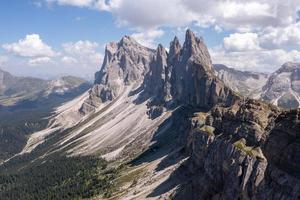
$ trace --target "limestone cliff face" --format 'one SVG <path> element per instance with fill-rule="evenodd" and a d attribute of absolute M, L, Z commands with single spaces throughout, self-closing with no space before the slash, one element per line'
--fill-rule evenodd
<path fill-rule="evenodd" d="M 208 109 L 219 103 L 228 106 L 240 98 L 220 80 L 215 76 L 212 67 L 212 62 L 207 48 L 202 38 L 196 37 L 192 31 L 187 30 L 185 40 L 182 48 L 176 36 L 170 45 L 169 55 L 163 46 L 159 45 L 156 50 L 149 49 L 140 45 L 132 38 L 126 36 L 118 43 L 111 43 L 107 45 L 103 64 L 101 70 L 96 73 L 95 83 L 90 92 L 90 97 L 84 104 L 81 110 L 88 113 L 104 102 L 113 100 L 123 91 L 126 86 L 131 86 L 135 85 L 134 89 L 141 87 L 146 98 L 152 98 L 152 104 L 165 106 L 171 104 L 181 105 L 182 104 L 187 104 Z"/>
<path fill-rule="evenodd" d="M 170 52 L 172 70 L 172 95 L 174 99 L 184 103 L 186 103 L 205 108 L 210 108 L 218 103 L 222 103 L 226 105 L 231 105 L 238 97 L 232 90 L 224 86 L 224 84 L 214 75 L 212 67 L 212 62 L 207 48 L 202 38 L 197 38 L 189 29 L 186 33 L 185 41 L 181 50 L 180 51 L 176 51 L 176 47 L 169 49 L 175 49 Z M 175 47 L 177 42 L 174 40 Z"/>
<path fill-rule="evenodd" d="M 189 104 L 198 107 L 209 109 L 216 104 L 220 103 L 228 106 L 235 102 L 240 97 L 227 87 L 214 74 L 211 59 L 207 48 L 202 39 L 196 37 L 192 31 L 187 30 L 185 40 L 182 48 L 176 36 L 171 43 L 169 53 L 168 55 L 160 44 L 157 50 L 157 54 L 154 59 L 153 64 L 148 75 L 150 81 L 146 81 L 145 90 L 159 100 L 156 102 L 165 103 L 171 102 L 178 105 L 183 104 Z"/>
<path fill-rule="evenodd" d="M 193 119 L 193 128 L 190 133 L 187 145 L 191 155 L 189 161 L 185 164 L 192 175 L 190 180 L 181 189 L 177 194 L 175 199 L 182 199 L 186 198 L 191 199 L 298 199 L 300 190 L 299 169 L 299 141 L 298 139 L 300 131 L 300 109 L 287 112 L 283 112 L 277 107 L 254 100 L 247 100 L 235 104 L 229 108 L 225 108 L 217 106 L 212 109 L 210 113 L 196 113 Z"/>
<path fill-rule="evenodd" d="M 170 89 L 171 85 L 170 80 L 171 73 L 170 75 L 170 69 L 168 65 L 167 64 L 167 53 L 165 49 L 162 45 L 159 45 L 156 51 L 156 55 L 154 56 L 152 61 L 150 64 L 150 70 L 145 79 L 143 86 L 147 95 L 149 95 L 154 98 L 153 101 L 157 104 L 159 104 L 165 101 L 171 100 L 171 96 Z"/>
<path fill-rule="evenodd" d="M 82 112 L 87 113 L 92 111 L 102 103 L 115 99 L 124 90 L 126 86 L 130 86 L 134 88 L 138 86 L 143 81 L 144 77 L 149 70 L 151 60 L 155 54 L 154 50 L 147 48 L 139 44 L 132 38 L 128 36 L 124 36 L 118 43 L 113 42 L 109 43 L 106 47 L 104 60 L 100 71 L 96 73 L 94 85 L 91 89 L 89 98 L 84 104 L 81 109 Z"/>

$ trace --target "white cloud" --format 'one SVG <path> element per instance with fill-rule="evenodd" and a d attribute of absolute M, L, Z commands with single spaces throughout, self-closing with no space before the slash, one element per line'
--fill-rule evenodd
<path fill-rule="evenodd" d="M 32 4 L 38 8 L 41 8 L 42 6 L 42 2 L 37 1 L 33 1 Z"/>
<path fill-rule="evenodd" d="M 38 66 L 46 64 L 47 64 L 52 60 L 48 57 L 41 57 L 37 58 L 29 59 L 28 64 L 31 66 Z"/>
<path fill-rule="evenodd" d="M 89 7 L 111 12 L 117 19 L 119 24 L 123 24 L 141 28 L 155 28 L 163 26 L 184 26 L 194 22 L 202 26 L 212 25 L 216 25 L 227 28 L 239 30 L 248 30 L 260 28 L 267 26 L 285 26 L 296 21 L 297 16 L 297 12 L 300 8 L 300 0 L 287 0 L 283 1 L 261 0 L 254 0 L 250 1 L 238 0 L 225 1 L 217 0 L 212 1 L 202 0 L 161 0 L 158 2 L 151 0 L 94 0 L 94 2 L 90 3 Z"/>
<path fill-rule="evenodd" d="M 195 20 L 198 16 L 186 9 L 186 6 L 182 2 L 182 0 L 161 0 L 155 3 L 153 0 L 112 0 L 106 5 L 109 6 L 109 11 L 116 17 L 118 24 L 123 25 L 128 25 L 132 26 L 136 28 L 140 28 L 144 29 L 155 28 L 162 26 L 183 26 Z"/>
<path fill-rule="evenodd" d="M 264 71 L 273 72 L 280 66 L 284 63 L 289 61 L 294 62 L 300 62 L 300 50 L 289 50 L 281 48 L 267 48 L 262 44 L 266 37 L 265 32 L 261 32 L 259 33 L 235 33 L 231 34 L 223 39 L 223 44 L 210 49 L 211 56 L 214 63 L 221 63 L 238 69 L 252 71 Z M 269 41 L 269 45 L 273 42 Z M 286 36 L 281 35 L 282 38 Z M 293 32 L 286 34 L 292 34 Z M 288 38 L 292 40 L 292 37 Z"/>
<path fill-rule="evenodd" d="M 45 0 L 49 3 L 55 3 L 55 2 L 59 4 L 60 5 L 68 5 L 82 7 L 91 7 L 95 1 L 93 0 Z"/>
<path fill-rule="evenodd" d="M 98 45 L 96 42 L 91 42 L 87 40 L 85 41 L 80 40 L 80 41 L 75 42 L 65 43 L 62 45 L 64 49 L 65 52 L 69 54 L 77 55 L 78 56 L 82 55 L 91 54 L 96 52 L 96 47 L 97 49 Z"/>
<path fill-rule="evenodd" d="M 228 37 L 224 43 L 227 50 L 234 51 L 246 51 L 255 49 L 259 49 L 259 44 L 265 48 L 277 48 L 281 45 L 300 45 L 299 23 L 297 24 L 298 12 L 300 9 L 300 0 L 253 0 L 249 1 L 241 0 L 212 0 L 210 1 L 204 0 L 110 0 L 46 0 L 54 2 L 60 5 L 71 5 L 81 7 L 87 7 L 91 9 L 96 9 L 100 11 L 108 11 L 115 17 L 117 25 L 128 26 L 137 32 L 132 35 L 139 41 L 145 45 L 153 47 L 154 40 L 161 36 L 160 30 L 165 27 L 170 27 L 175 28 L 196 25 L 202 27 L 210 27 L 214 28 L 216 32 L 229 31 L 244 33 L 244 35 L 233 35 Z"/>
<path fill-rule="evenodd" d="M 62 44 L 62 50 L 58 53 L 54 52 L 51 47 L 44 43 L 37 34 L 32 35 L 27 35 L 25 39 L 22 39 L 15 43 L 3 45 L 3 46 L 7 51 L 20 56 L 12 59 L 4 66 L 11 69 L 19 74 L 20 74 L 22 70 L 24 75 L 29 75 L 48 78 L 60 75 L 72 75 L 91 79 L 92 80 L 96 71 L 100 69 L 103 57 L 99 52 L 98 43 L 85 40 L 86 41 L 81 40 L 76 42 L 71 42 Z M 0 55 L 0 65 L 7 59 Z M 8 56 L 12 56 L 9 53 Z"/>
<path fill-rule="evenodd" d="M 217 25 L 215 25 L 214 28 L 217 33 L 221 33 L 223 31 L 221 27 Z"/>
<path fill-rule="evenodd" d="M 243 33 L 253 32 L 257 34 L 259 40 L 264 47 L 295 44 L 299 46 L 299 26 L 297 23 L 298 14 L 297 13 L 300 9 L 300 0 L 253 0 L 249 1 L 241 0 L 212 0 L 210 1 L 204 0 L 113 0 L 45 0 L 49 2 L 55 2 L 60 5 L 70 5 L 111 12 L 114 17 L 118 25 L 127 26 L 138 32 L 133 35 L 143 44 L 152 46 L 155 37 L 149 35 L 150 30 L 162 30 L 163 27 L 170 27 L 175 28 L 196 25 L 202 27 L 210 27 L 214 28 L 216 32 L 229 31 L 227 30 Z M 248 38 L 245 44 L 241 44 L 244 50 L 257 47 L 257 38 Z M 248 48 L 244 47 L 249 41 L 251 46 Z M 240 50 L 240 46 L 236 46 L 236 50 Z M 158 33 L 156 38 L 160 36 Z"/>
<path fill-rule="evenodd" d="M 83 67 L 91 67 L 100 66 L 103 56 L 99 53 L 97 51 L 98 45 L 99 47 L 98 43 L 89 41 L 83 41 L 79 40 L 81 41 L 67 43 L 63 44 L 64 54 L 69 57 L 68 58 L 68 59 L 65 57 L 64 61 L 71 61 L 71 58 L 75 58 L 73 60 L 74 62 L 76 57 L 76 61 L 83 65 Z"/>
<path fill-rule="evenodd" d="M 221 63 L 237 69 L 243 70 L 254 71 L 259 71 L 266 72 L 264 71 L 272 72 L 276 70 L 280 66 L 284 63 L 288 61 L 296 62 L 300 62 L 300 51 L 295 50 L 287 51 L 280 49 L 269 50 L 263 49 L 255 51 L 232 52 L 228 52 L 223 49 L 217 48 L 213 48 L 215 49 L 210 49 L 211 56 L 214 63 Z"/>
<path fill-rule="evenodd" d="M 74 65 L 78 63 L 77 59 L 74 58 L 69 56 L 63 56 L 61 59 L 62 63 L 66 64 L 67 65 Z"/>
<path fill-rule="evenodd" d="M 229 51 L 243 51 L 256 50 L 260 49 L 259 45 L 258 36 L 256 33 L 233 33 L 235 34 L 230 34 L 230 36 L 224 38 L 224 48 Z"/>
<path fill-rule="evenodd" d="M 260 40 L 262 44 L 268 47 L 276 46 L 275 47 L 290 45 L 292 46 L 295 45 L 300 45 L 300 22 L 294 24 L 284 27 L 269 27 L 262 32 Z"/>
<path fill-rule="evenodd" d="M 44 43 L 38 34 L 25 35 L 27 36 L 23 39 L 21 39 L 17 42 L 9 44 L 4 44 L 2 47 L 6 50 L 11 53 L 13 53 L 19 56 L 26 57 L 51 57 L 55 56 L 55 52 L 53 51 L 51 47 Z"/>
<path fill-rule="evenodd" d="M 132 37 L 136 40 L 143 45 L 151 48 L 155 48 L 155 44 L 154 40 L 159 37 L 161 37 L 164 33 L 165 32 L 161 30 L 157 30 L 153 29 L 155 30 L 149 30 L 132 34 Z"/>

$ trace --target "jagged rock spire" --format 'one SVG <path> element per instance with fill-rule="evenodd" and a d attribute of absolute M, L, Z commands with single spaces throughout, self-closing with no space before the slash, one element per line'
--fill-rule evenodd
<path fill-rule="evenodd" d="M 175 59 L 178 59 L 180 53 L 181 47 L 180 43 L 176 35 L 173 40 L 170 44 L 169 53 L 168 61 L 171 62 Z"/>
<path fill-rule="evenodd" d="M 203 40 L 203 38 L 198 38 L 189 28 L 186 32 L 184 45 L 183 46 L 183 59 L 186 60 L 191 59 L 200 64 L 207 70 L 211 71 L 212 69 L 212 63 L 210 55 L 206 46 Z"/>
<path fill-rule="evenodd" d="M 126 35 L 119 41 L 118 45 L 119 43 L 119 46 L 123 46 L 124 47 L 132 45 L 135 46 L 141 46 L 133 37 Z"/>
<path fill-rule="evenodd" d="M 180 104 L 189 104 L 200 107 L 209 108 L 218 103 L 225 103 L 229 106 L 236 97 L 233 92 L 214 76 L 212 69 L 212 62 L 207 48 L 202 39 L 197 37 L 189 28 L 182 48 L 177 37 L 170 43 L 170 50 L 169 55 L 160 43 L 155 51 L 142 46 L 129 36 L 124 36 L 119 43 L 111 43 L 107 46 L 105 58 L 101 70 L 97 74 L 96 83 L 91 91 L 91 100 L 90 105 L 94 105 L 94 99 L 98 99 L 102 102 L 116 98 L 122 92 L 126 86 L 130 85 L 143 86 L 144 92 L 150 98 L 155 100 L 159 105 L 163 105 L 168 102 L 177 102 Z"/>
<path fill-rule="evenodd" d="M 229 105 L 238 97 L 218 79 L 215 76 L 212 69 L 212 62 L 207 48 L 202 38 L 198 38 L 189 28 L 186 32 L 185 41 L 181 50 L 179 54 L 179 59 L 173 61 L 170 65 L 173 66 L 172 69 L 171 86 L 172 84 L 172 96 L 179 102 L 205 108 L 209 108 L 213 107 L 216 103 L 223 103 Z"/>

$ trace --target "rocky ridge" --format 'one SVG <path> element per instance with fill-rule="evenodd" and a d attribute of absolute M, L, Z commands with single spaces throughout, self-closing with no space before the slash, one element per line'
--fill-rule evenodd
<path fill-rule="evenodd" d="M 297 141 L 300 123 L 299 116 L 300 111 L 296 110 L 288 112 L 283 112 L 275 106 L 270 105 L 254 100 L 248 100 L 226 109 L 218 107 L 213 108 L 209 114 L 205 113 L 197 113 L 193 119 L 193 128 L 189 135 L 189 139 L 187 144 L 191 156 L 189 161 L 185 165 L 192 175 L 180 192 L 176 196 L 177 199 L 183 199 L 183 194 L 190 199 L 295 199 L 299 198 L 300 185 L 299 174 L 300 173 L 296 159 L 299 157 L 299 142 Z M 292 127 L 286 131 L 282 129 L 283 126 Z"/>
<path fill-rule="evenodd" d="M 96 73 L 94 85 L 90 92 L 89 99 L 86 100 L 81 109 L 82 113 L 89 113 L 93 111 L 102 103 L 113 100 L 118 96 L 124 91 L 126 87 L 130 87 L 137 88 L 144 78 L 145 74 L 149 71 L 150 65 L 150 61 L 154 55 L 155 51 L 151 49 L 145 47 L 137 43 L 132 37 L 128 36 L 124 36 L 118 43 L 112 42 L 107 45 L 105 51 L 105 55 L 103 63 L 100 71 Z"/>

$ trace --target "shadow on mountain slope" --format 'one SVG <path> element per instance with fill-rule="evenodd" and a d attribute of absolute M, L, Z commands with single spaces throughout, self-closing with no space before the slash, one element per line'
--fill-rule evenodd
<path fill-rule="evenodd" d="M 168 118 L 161 124 L 153 135 L 150 144 L 152 144 L 148 149 L 137 157 L 129 163 L 133 166 L 137 166 L 143 163 L 149 163 L 158 159 L 163 158 L 156 170 L 158 171 L 162 170 L 178 161 L 178 157 L 174 159 L 174 152 L 180 151 L 185 143 L 187 135 L 187 130 L 189 130 L 188 116 L 190 116 L 190 109 L 187 107 L 178 107 L 172 114 L 172 115 Z"/>

